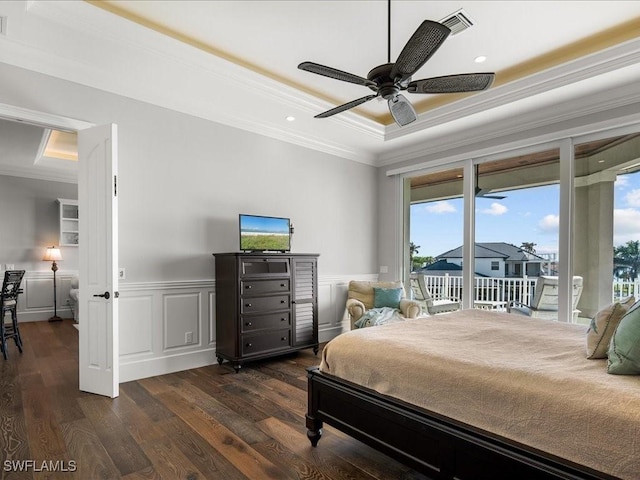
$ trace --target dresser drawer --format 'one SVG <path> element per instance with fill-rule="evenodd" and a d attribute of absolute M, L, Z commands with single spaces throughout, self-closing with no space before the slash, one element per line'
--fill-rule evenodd
<path fill-rule="evenodd" d="M 275 280 L 246 280 L 241 282 L 241 291 L 242 295 L 248 295 L 266 293 L 288 292 L 290 289 L 290 279 L 283 279 L 279 280 L 273 279 Z"/>
<path fill-rule="evenodd" d="M 290 276 L 290 262 L 288 258 L 258 257 L 245 257 L 240 259 L 240 276 L 272 276 L 276 275 L 285 276 Z"/>
<path fill-rule="evenodd" d="M 278 310 L 286 310 L 290 308 L 290 295 L 273 295 L 275 296 L 261 297 L 246 297 L 241 299 L 241 314 L 254 313 L 260 313 Z"/>
<path fill-rule="evenodd" d="M 242 335 L 242 345 L 241 343 L 242 356 L 248 356 L 281 349 L 288 349 L 291 345 L 291 340 L 290 329 L 284 329 L 257 335 Z"/>
<path fill-rule="evenodd" d="M 264 315 L 259 315 L 245 316 L 241 319 L 242 329 L 243 332 L 250 332 L 256 330 L 264 329 L 285 328 L 290 327 L 290 312 L 283 312 L 279 313 L 275 313 Z"/>

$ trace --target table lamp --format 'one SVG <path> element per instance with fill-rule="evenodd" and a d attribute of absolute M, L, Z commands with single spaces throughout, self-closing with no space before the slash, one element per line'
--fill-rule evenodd
<path fill-rule="evenodd" d="M 59 248 L 53 246 L 49 247 L 48 246 L 42 261 L 51 261 L 52 263 L 53 278 L 54 300 L 54 314 L 50 319 L 49 317 L 49 322 L 61 321 L 63 319 L 57 315 L 57 302 L 56 279 L 56 272 L 58 268 L 56 261 L 62 260 L 62 257 Z"/>

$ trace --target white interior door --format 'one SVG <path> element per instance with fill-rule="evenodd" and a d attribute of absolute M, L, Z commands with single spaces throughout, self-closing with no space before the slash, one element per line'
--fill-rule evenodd
<path fill-rule="evenodd" d="M 78 187 L 79 213 L 79 287 L 80 292 L 79 349 L 79 385 L 81 390 L 114 398 L 119 394 L 118 308 L 117 193 L 117 125 L 103 125 L 78 131 L 79 177 Z"/>

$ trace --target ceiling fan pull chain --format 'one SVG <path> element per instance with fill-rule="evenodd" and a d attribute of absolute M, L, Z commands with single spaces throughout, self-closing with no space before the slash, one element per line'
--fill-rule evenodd
<path fill-rule="evenodd" d="M 388 56 L 387 63 L 391 63 L 391 0 L 388 0 Z"/>

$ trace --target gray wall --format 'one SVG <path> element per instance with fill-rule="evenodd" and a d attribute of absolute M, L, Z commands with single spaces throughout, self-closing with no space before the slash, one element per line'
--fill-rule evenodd
<path fill-rule="evenodd" d="M 47 246 L 59 244 L 58 198 L 77 199 L 77 185 L 72 184 L 0 175 L 0 270 L 4 270 L 6 264 L 13 264 L 16 269 L 24 269 L 30 271 L 43 271 L 51 269 L 51 263 L 41 261 Z M 63 261 L 59 262 L 59 269 L 74 271 L 78 270 L 78 252 L 76 247 L 61 247 Z"/>
<path fill-rule="evenodd" d="M 238 251 L 238 213 L 291 217 L 295 230 L 292 247 L 295 253 L 320 253 L 318 269 L 319 341 L 326 341 L 343 331 L 347 284 L 350 279 L 369 280 L 377 278 L 377 172 L 376 168 L 101 91 L 0 63 L 0 103 L 100 124 L 118 124 L 119 202 L 119 266 L 126 269 L 126 279 L 120 282 L 119 319 L 120 382 L 211 364 L 215 361 L 215 285 L 213 252 Z M 24 320 L 36 319 L 36 310 L 48 308 L 39 304 L 24 315 Z M 82 329 L 83 313 L 80 309 L 79 322 Z"/>
<path fill-rule="evenodd" d="M 0 102 L 88 121 L 96 124 L 117 123 L 119 130 L 119 232 L 120 266 L 126 267 L 127 281 L 152 281 L 211 278 L 213 274 L 212 252 L 237 250 L 237 214 L 247 213 L 290 217 L 295 227 L 293 250 L 297 252 L 320 252 L 319 273 L 340 275 L 377 272 L 376 172 L 375 168 L 122 97 L 0 63 L 0 76 L 3 86 L 0 90 Z"/>

